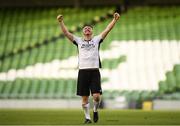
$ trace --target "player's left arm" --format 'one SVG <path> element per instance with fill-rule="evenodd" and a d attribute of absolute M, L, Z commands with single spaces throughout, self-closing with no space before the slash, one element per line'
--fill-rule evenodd
<path fill-rule="evenodd" d="M 107 35 L 112 29 L 120 17 L 119 13 L 114 13 L 112 21 L 111 21 L 105 29 L 100 35 L 101 35 L 102 39 L 106 39 L 105 38 Z"/>

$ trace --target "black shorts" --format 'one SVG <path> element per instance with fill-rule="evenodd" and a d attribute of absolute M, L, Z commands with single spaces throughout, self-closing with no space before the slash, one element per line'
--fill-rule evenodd
<path fill-rule="evenodd" d="M 77 89 L 77 95 L 82 96 L 89 96 L 90 94 L 90 90 L 91 92 L 91 94 L 98 93 L 102 94 L 101 83 L 101 78 L 100 74 L 99 69 L 82 69 L 78 71 L 80 72 L 78 74 Z"/>

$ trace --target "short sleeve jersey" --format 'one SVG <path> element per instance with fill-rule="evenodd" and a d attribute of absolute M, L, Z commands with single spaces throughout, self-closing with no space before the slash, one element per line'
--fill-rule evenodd
<path fill-rule="evenodd" d="M 101 68 L 101 63 L 99 53 L 100 44 L 103 40 L 101 36 L 99 35 L 97 36 L 95 36 L 90 40 L 89 41 L 83 40 L 83 38 L 75 36 L 73 36 L 73 41 L 74 39 L 73 43 L 78 47 L 78 51 L 79 55 L 78 54 L 79 62 L 79 69 L 86 69 Z"/>

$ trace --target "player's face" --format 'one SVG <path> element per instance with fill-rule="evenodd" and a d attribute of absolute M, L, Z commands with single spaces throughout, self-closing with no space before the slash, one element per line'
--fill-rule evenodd
<path fill-rule="evenodd" d="M 92 27 L 88 26 L 85 26 L 83 29 L 83 34 L 86 35 L 92 35 L 93 31 Z"/>

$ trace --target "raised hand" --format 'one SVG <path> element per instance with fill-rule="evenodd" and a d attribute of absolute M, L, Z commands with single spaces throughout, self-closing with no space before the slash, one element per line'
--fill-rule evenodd
<path fill-rule="evenodd" d="M 113 13 L 115 14 L 113 15 L 115 20 L 118 20 L 120 17 L 119 13 L 115 12 L 117 13 Z"/>
<path fill-rule="evenodd" d="M 57 19 L 59 22 L 63 21 L 63 16 L 61 15 L 59 15 L 58 14 Z"/>

